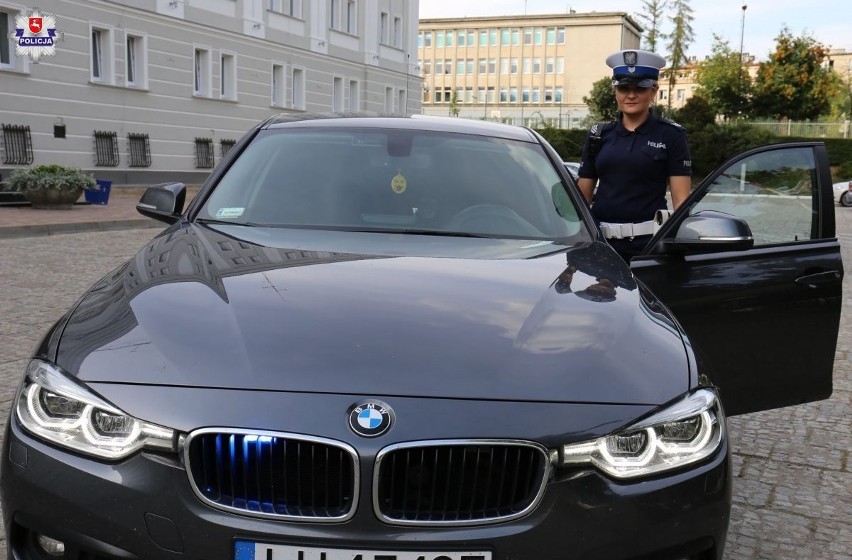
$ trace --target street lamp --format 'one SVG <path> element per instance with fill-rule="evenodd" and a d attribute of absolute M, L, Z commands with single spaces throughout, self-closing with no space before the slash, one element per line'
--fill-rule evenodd
<path fill-rule="evenodd" d="M 744 34 L 745 15 L 747 8 L 747 4 L 743 2 L 742 7 L 741 33 L 740 52 L 740 65 L 738 75 L 738 91 L 740 98 L 740 108 L 738 112 L 742 114 L 743 90 L 742 86 L 743 76 L 743 56 Z"/>

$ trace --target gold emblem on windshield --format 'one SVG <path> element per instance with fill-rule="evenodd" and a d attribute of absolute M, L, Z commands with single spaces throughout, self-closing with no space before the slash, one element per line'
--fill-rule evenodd
<path fill-rule="evenodd" d="M 406 191 L 407 185 L 407 181 L 403 175 L 398 172 L 393 178 L 391 182 L 391 189 L 397 194 L 401 194 Z"/>

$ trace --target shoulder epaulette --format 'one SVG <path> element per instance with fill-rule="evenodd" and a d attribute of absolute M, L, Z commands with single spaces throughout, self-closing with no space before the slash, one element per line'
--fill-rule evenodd
<path fill-rule="evenodd" d="M 668 119 L 664 117 L 660 117 L 658 116 L 657 118 L 660 122 L 671 125 L 678 128 L 682 130 L 686 130 L 684 126 L 672 120 Z"/>

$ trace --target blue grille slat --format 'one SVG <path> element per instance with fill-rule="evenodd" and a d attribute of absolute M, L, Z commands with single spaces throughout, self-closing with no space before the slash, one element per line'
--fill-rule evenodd
<path fill-rule="evenodd" d="M 253 515 L 305 518 L 319 520 L 344 518 L 353 511 L 357 477 L 354 452 L 347 452 L 347 448 L 323 441 L 301 440 L 297 437 L 211 432 L 204 432 L 191 436 L 186 453 L 189 474 L 198 494 L 212 505 Z"/>

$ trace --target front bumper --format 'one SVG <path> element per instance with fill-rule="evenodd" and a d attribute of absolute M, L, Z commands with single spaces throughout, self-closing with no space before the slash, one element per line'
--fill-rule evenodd
<path fill-rule="evenodd" d="M 190 487 L 186 472 L 177 459 L 143 452 L 119 463 L 108 464 L 67 453 L 33 439 L 19 428 L 13 415 L 7 426 L 0 483 L 9 559 L 44 560 L 50 557 L 37 545 L 38 534 L 65 542 L 67 560 L 149 558 L 233 560 L 235 540 L 347 549 L 438 551 L 491 550 L 493 560 L 539 560 L 584 558 L 630 559 L 648 557 L 657 559 L 704 558 L 721 559 L 729 519 L 731 478 L 727 439 L 710 461 L 670 475 L 626 483 L 615 482 L 593 471 L 560 471 L 548 485 L 542 501 L 530 515 L 510 522 L 476 527 L 397 527 L 378 521 L 369 502 L 371 477 L 363 477 L 360 503 L 353 518 L 343 523 L 296 523 L 252 518 L 215 510 L 201 503 Z M 372 472 L 372 466 L 362 457 L 362 472 Z"/>

